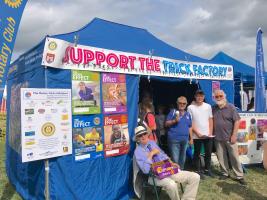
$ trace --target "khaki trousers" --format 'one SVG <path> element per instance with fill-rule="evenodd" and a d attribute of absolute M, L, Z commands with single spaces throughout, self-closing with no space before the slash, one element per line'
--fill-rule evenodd
<path fill-rule="evenodd" d="M 216 150 L 217 155 L 223 174 L 223 175 L 228 176 L 229 174 L 229 170 L 228 157 L 229 155 L 229 159 L 234 173 L 237 179 L 239 179 L 243 178 L 243 170 L 240 161 L 239 162 L 238 148 L 237 144 L 231 144 L 230 142 L 226 141 L 219 141 L 215 140 Z M 228 152 L 228 156 L 227 155 Z"/>
<path fill-rule="evenodd" d="M 162 186 L 169 196 L 171 200 L 179 200 L 178 184 L 176 183 L 185 183 L 186 185 L 184 191 L 184 193 L 181 199 L 184 200 L 195 200 L 197 194 L 200 177 L 197 173 L 193 172 L 185 171 L 180 171 L 179 173 L 172 175 L 161 180 L 155 178 L 155 184 L 159 186 Z M 148 181 L 151 184 L 153 184 L 153 181 L 151 177 L 150 177 Z"/>
<path fill-rule="evenodd" d="M 267 169 L 267 142 L 266 140 L 263 144 L 263 164 L 266 171 Z"/>

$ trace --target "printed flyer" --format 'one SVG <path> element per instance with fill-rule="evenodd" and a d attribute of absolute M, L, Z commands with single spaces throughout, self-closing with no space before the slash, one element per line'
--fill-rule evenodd
<path fill-rule="evenodd" d="M 127 154 L 129 150 L 129 143 L 128 122 L 128 118 L 126 114 L 122 114 L 124 115 L 119 115 L 105 116 L 104 119 L 104 139 L 105 143 L 104 147 L 105 157 L 117 156 L 118 155 Z"/>
<path fill-rule="evenodd" d="M 127 111 L 127 102 L 126 81 L 126 77 L 124 74 L 104 73 L 103 72 L 102 78 L 102 82 L 103 102 L 103 112 L 106 114 L 118 113 L 122 113 Z"/>
<path fill-rule="evenodd" d="M 218 81 L 212 81 L 212 98 L 215 99 L 214 93 L 216 90 L 220 90 L 220 82 Z"/>
<path fill-rule="evenodd" d="M 101 115 L 92 115 L 88 116 L 73 116 L 73 147 L 75 155 L 75 161 L 78 161 L 86 159 L 93 159 L 101 157 L 103 157 L 103 141 L 102 122 L 100 116 Z"/>
<path fill-rule="evenodd" d="M 21 135 L 22 157 L 22 162 L 26 162 L 44 159 L 72 154 L 72 128 L 71 124 L 72 120 L 71 107 L 71 89 L 53 89 L 31 88 L 21 88 Z"/>
<path fill-rule="evenodd" d="M 238 150 L 240 160 L 242 164 L 244 164 L 261 163 L 263 158 L 262 155 L 262 145 L 263 141 L 267 139 L 265 136 L 267 133 L 267 113 L 239 113 L 239 114 L 241 118 L 240 122 L 237 136 Z"/>
<path fill-rule="evenodd" d="M 72 70 L 72 107 L 73 115 L 86 114 L 96 114 L 100 113 L 100 75 L 98 72 L 94 72 L 77 70 Z"/>

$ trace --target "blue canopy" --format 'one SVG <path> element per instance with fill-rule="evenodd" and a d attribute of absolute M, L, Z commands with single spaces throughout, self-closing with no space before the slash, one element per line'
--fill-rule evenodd
<path fill-rule="evenodd" d="M 255 68 L 240 61 L 230 56 L 223 52 L 218 52 L 214 57 L 210 59 L 210 61 L 215 62 L 222 64 L 226 64 L 231 65 L 233 66 L 234 74 L 234 79 L 236 80 L 240 79 L 239 84 L 241 80 L 245 83 L 254 85 L 255 69 Z M 266 78 L 267 77 L 267 73 L 265 73 Z M 266 83 L 267 85 L 267 80 Z"/>
<path fill-rule="evenodd" d="M 15 185 L 16 189 L 24 199 L 44 199 L 44 161 L 37 161 L 26 163 L 22 163 L 20 153 L 21 149 L 20 144 L 20 87 L 39 88 L 71 88 L 71 70 L 64 70 L 52 68 L 46 68 L 41 65 L 41 61 L 44 45 L 44 39 L 36 46 L 21 56 L 11 65 L 7 85 L 8 94 L 7 99 L 8 103 L 7 128 L 6 168 L 9 179 Z M 51 199 L 95 199 L 99 200 L 110 199 L 128 199 L 133 196 L 131 183 L 132 181 L 132 156 L 135 145 L 132 141 L 130 151 L 127 155 L 108 158 L 100 158 L 93 160 L 86 160 L 82 162 L 75 162 L 73 155 L 50 159 L 50 181 L 49 186 Z M 80 30 L 65 34 L 51 36 L 74 43 L 74 36 L 79 38 L 78 44 L 141 54 L 148 54 L 149 51 L 153 50 L 155 56 L 157 56 L 181 60 L 208 63 L 209 61 L 187 53 L 171 46 L 158 39 L 146 30 L 103 20 L 96 18 Z M 139 76 L 135 75 L 126 75 L 127 95 L 128 126 L 130 138 L 132 138 L 137 121 L 138 99 L 138 90 Z M 206 94 L 206 100 L 211 103 L 212 99 L 211 91 L 212 85 L 211 80 L 200 80 L 199 84 Z M 233 103 L 233 81 L 220 81 L 222 89 L 226 91 L 229 101 Z M 180 79 L 168 78 L 160 79 L 167 81 Z"/>

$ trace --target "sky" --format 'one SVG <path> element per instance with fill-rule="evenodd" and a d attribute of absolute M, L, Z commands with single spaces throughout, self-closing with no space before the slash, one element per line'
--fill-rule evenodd
<path fill-rule="evenodd" d="M 47 35 L 51 35 L 69 32 L 79 29 L 96 17 L 123 24 L 146 29 L 160 39 L 173 46 L 187 52 L 203 58 L 210 59 L 220 51 L 222 51 L 244 63 L 255 66 L 256 39 L 256 32 L 260 26 L 263 32 L 263 48 L 265 52 L 265 64 L 267 57 L 267 0 L 172 0 L 67 0 L 29 0 L 25 8 L 21 21 L 12 58 L 13 62 L 20 55 L 34 46 Z"/>

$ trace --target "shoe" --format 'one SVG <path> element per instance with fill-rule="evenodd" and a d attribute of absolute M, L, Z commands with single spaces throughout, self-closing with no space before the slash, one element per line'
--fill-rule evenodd
<path fill-rule="evenodd" d="M 241 185 L 246 186 L 247 185 L 246 181 L 242 178 L 241 179 L 237 179 L 237 180 Z"/>
<path fill-rule="evenodd" d="M 231 177 L 229 175 L 225 176 L 227 175 L 221 175 L 219 178 L 219 180 L 225 180 L 229 178 Z"/>
<path fill-rule="evenodd" d="M 199 174 L 201 180 L 205 180 L 205 177 L 203 173 L 201 172 L 197 172 L 195 173 Z"/>
<path fill-rule="evenodd" d="M 215 178 L 215 176 L 210 170 L 206 170 L 208 171 L 205 171 L 205 175 L 206 175 L 212 178 Z"/>

